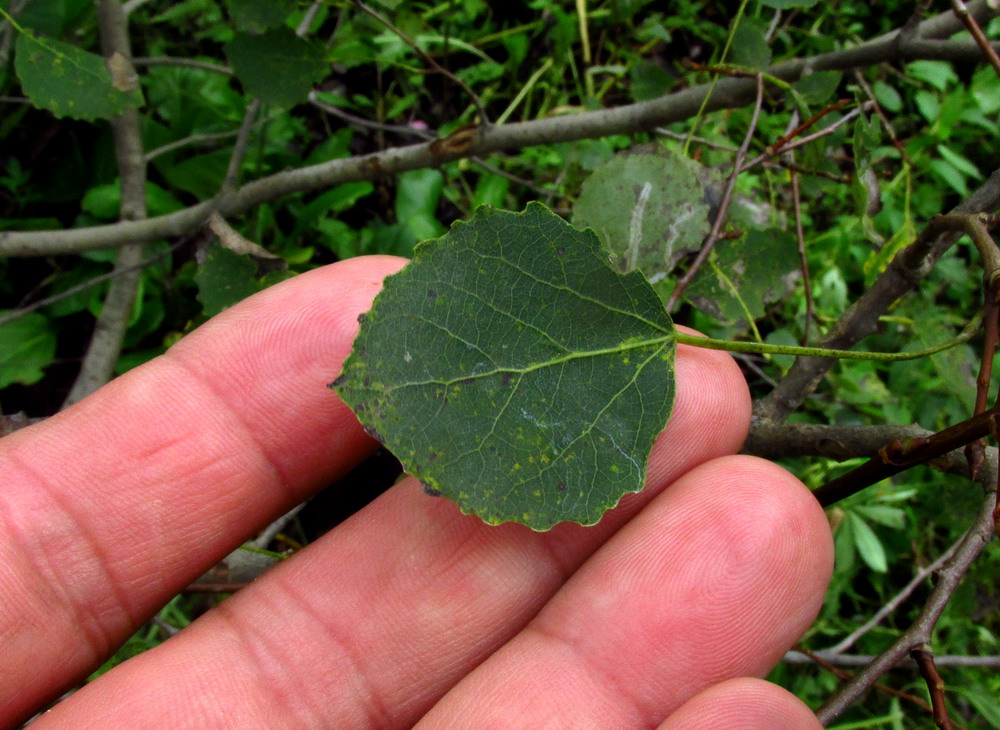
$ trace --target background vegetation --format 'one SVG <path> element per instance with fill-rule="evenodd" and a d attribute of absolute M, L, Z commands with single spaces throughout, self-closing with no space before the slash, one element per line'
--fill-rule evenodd
<path fill-rule="evenodd" d="M 370 253 L 407 254 L 483 204 L 517 210 L 536 199 L 569 216 L 585 180 L 620 152 L 655 143 L 712 170 L 713 211 L 723 210 L 713 254 L 699 241 L 657 283 L 677 320 L 715 336 L 757 338 L 782 344 L 831 340 L 847 347 L 874 329 L 862 346 L 874 350 L 918 349 L 951 338 L 982 306 L 984 261 L 967 236 L 924 236 L 925 255 L 906 258 L 931 217 L 953 209 L 995 211 L 998 205 L 1000 73 L 957 17 L 963 2 L 650 2 L 646 0 L 487 2 L 476 0 L 346 2 L 158 0 L 84 0 L 3 0 L 0 9 L 0 285 L 0 404 L 6 429 L 52 414 L 117 374 L 155 356 L 220 310 L 278 280 L 339 259 Z M 832 507 L 837 569 L 819 620 L 771 676 L 816 708 L 831 697 L 823 719 L 843 728 L 942 726 L 941 707 L 965 727 L 1000 727 L 1000 552 L 994 539 L 976 560 L 962 536 L 992 526 L 982 485 L 940 469 L 963 471 L 953 460 L 908 470 Z M 813 488 L 839 476 L 887 443 L 964 422 L 973 413 L 982 340 L 914 363 L 792 364 L 790 357 L 740 357 L 757 401 L 757 422 L 747 450 L 779 458 Z M 291 551 L 370 498 L 394 479 L 392 458 L 379 452 L 357 475 L 256 540 L 257 547 Z M 233 585 L 204 585 L 172 603 L 107 665 L 158 642 L 190 621 Z M 935 699 L 899 641 L 915 622 L 930 639 L 948 693 Z M 985 1 L 969 5 L 987 39 L 1000 38 L 1000 21 Z M 852 683 L 845 678 L 884 651 L 882 666 Z M 954 579 L 938 617 L 935 585 Z M 983 483 L 996 478 L 996 451 L 989 450 Z M 720 202 L 729 180 L 735 185 L 732 204 Z M 877 680 L 888 689 L 857 697 Z"/>

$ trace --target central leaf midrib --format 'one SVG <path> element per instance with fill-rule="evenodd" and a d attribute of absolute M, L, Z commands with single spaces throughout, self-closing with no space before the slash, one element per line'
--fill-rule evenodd
<path fill-rule="evenodd" d="M 674 334 L 671 333 L 654 338 L 595 350 L 570 352 L 566 355 L 521 367 L 512 367 L 498 368 L 478 374 L 464 374 L 448 380 L 433 379 L 400 384 L 384 392 L 388 393 L 402 388 L 419 387 L 429 385 L 449 386 L 473 380 L 477 380 L 501 374 L 509 374 L 522 375 L 578 359 L 618 354 L 646 347 L 663 345 L 674 339 Z"/>

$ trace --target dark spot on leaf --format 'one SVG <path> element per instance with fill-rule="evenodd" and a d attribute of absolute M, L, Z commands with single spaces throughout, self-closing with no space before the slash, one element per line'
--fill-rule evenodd
<path fill-rule="evenodd" d="M 431 462 L 435 461 L 437 457 L 437 453 L 432 451 L 433 452 L 430 452 L 428 457 Z"/>
<path fill-rule="evenodd" d="M 509 386 L 513 380 L 513 376 L 510 372 L 505 372 L 501 374 L 501 384 L 504 386 Z"/>
<path fill-rule="evenodd" d="M 343 385 L 346 380 L 346 376 L 343 372 L 330 383 L 328 385 L 329 388 L 337 388 Z"/>
<path fill-rule="evenodd" d="M 357 316 L 357 321 L 360 325 L 361 324 L 365 321 L 366 313 L 362 313 Z"/>
<path fill-rule="evenodd" d="M 428 298 L 432 299 L 436 299 L 438 295 L 436 291 L 432 290 L 428 290 L 427 294 Z"/>
<path fill-rule="evenodd" d="M 476 379 L 474 378 L 467 378 L 460 381 L 459 380 L 459 384 L 464 386 L 468 386 L 472 385 L 476 383 Z"/>
<path fill-rule="evenodd" d="M 426 483 L 421 482 L 424 492 L 428 495 L 434 497 L 440 497 L 443 493 L 439 490 Z"/>
<path fill-rule="evenodd" d="M 563 247 L 558 247 L 556 250 L 557 255 L 560 257 L 564 256 L 565 252 L 565 248 Z"/>
<path fill-rule="evenodd" d="M 559 491 L 565 491 L 566 489 L 566 485 L 564 482 L 560 482 L 556 485 L 556 489 Z"/>

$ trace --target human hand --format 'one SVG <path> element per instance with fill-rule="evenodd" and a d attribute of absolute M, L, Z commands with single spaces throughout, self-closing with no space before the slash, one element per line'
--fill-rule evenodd
<path fill-rule="evenodd" d="M 820 727 L 808 709 L 789 693 L 760 680 L 808 626 L 819 608 L 833 558 L 824 512 L 797 479 L 770 463 L 736 455 L 749 422 L 749 397 L 738 369 L 726 353 L 680 347 L 677 362 L 678 393 L 673 417 L 652 452 L 646 490 L 628 496 L 595 527 L 563 524 L 544 534 L 513 524 L 490 528 L 406 478 L 361 512 L 211 611 L 168 642 L 113 669 L 42 716 L 32 728 L 303 727 L 543 727 Z M 62 414 L 0 440 L 0 596 L 0 663 L 8 680 L 0 685 L 0 726 L 14 725 L 86 676 L 173 596 L 264 525 L 361 461 L 374 447 L 351 413 L 326 386 L 350 350 L 358 314 L 368 309 L 383 277 L 403 265 L 400 259 L 369 256 L 306 273 L 251 298 L 202 326 L 161 357 L 125 375 Z"/>

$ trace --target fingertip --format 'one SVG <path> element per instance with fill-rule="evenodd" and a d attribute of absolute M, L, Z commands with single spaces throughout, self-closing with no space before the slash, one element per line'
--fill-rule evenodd
<path fill-rule="evenodd" d="M 769 682 L 754 678 L 737 678 L 714 685 L 691 698 L 659 726 L 657 730 L 697 730 L 701 728 L 712 730 L 723 727 L 729 730 L 772 730 L 776 728 L 791 730 L 814 730 L 822 727 L 812 711 L 790 692 Z"/>

